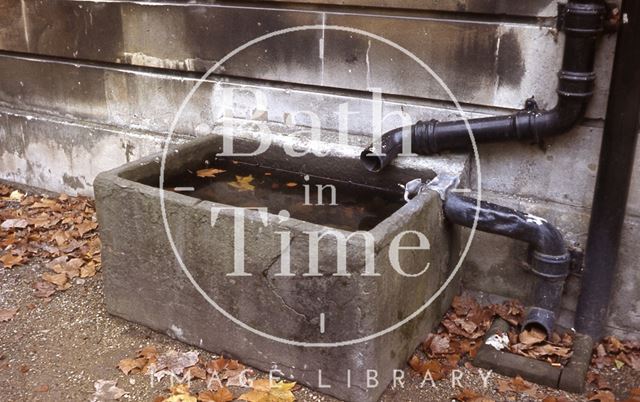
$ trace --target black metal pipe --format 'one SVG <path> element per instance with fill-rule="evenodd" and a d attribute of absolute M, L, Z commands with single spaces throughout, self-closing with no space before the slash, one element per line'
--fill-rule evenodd
<path fill-rule="evenodd" d="M 528 99 L 523 110 L 510 115 L 467 120 L 477 144 L 513 140 L 523 140 L 541 144 L 544 138 L 565 133 L 575 125 L 583 116 L 592 94 L 596 76 L 594 71 L 595 55 L 597 41 L 604 28 L 605 4 L 600 0 L 584 1 L 572 0 L 565 7 L 561 15 L 561 27 L 565 35 L 565 42 L 562 67 L 559 73 L 558 100 L 554 109 L 540 112 L 534 99 Z M 463 120 L 445 122 L 431 121 L 420 121 L 404 130 L 411 135 L 411 152 L 423 155 L 430 155 L 446 150 L 471 149 L 472 143 L 467 126 Z M 361 159 L 366 169 L 373 172 L 378 172 L 385 168 L 398 154 L 402 148 L 403 138 L 403 128 L 398 128 L 385 133 L 381 139 L 382 149 L 374 149 L 374 143 L 362 152 Z"/>
<path fill-rule="evenodd" d="M 448 193 L 444 203 L 444 215 L 450 222 L 467 227 L 472 227 L 478 212 L 477 230 L 500 235 L 526 242 L 530 245 L 530 264 L 532 273 L 538 277 L 534 293 L 534 304 L 529 309 L 523 327 L 537 326 L 545 330 L 548 335 L 552 333 L 556 317 L 555 312 L 560 303 L 563 290 L 564 282 L 569 273 L 570 263 L 570 256 L 561 233 L 545 219 L 506 207 L 482 201 L 479 208 L 477 200 L 470 198 Z"/>
<path fill-rule="evenodd" d="M 636 0 L 624 0 L 622 7 L 623 22 L 618 35 L 606 117 L 600 154 L 600 159 L 592 207 L 590 225 L 585 258 L 585 268 L 582 280 L 582 287 L 578 302 L 575 325 L 578 332 L 591 336 L 595 341 L 602 336 L 617 264 L 619 249 L 638 137 L 640 109 L 640 46 L 637 41 L 640 36 L 640 3 Z"/>

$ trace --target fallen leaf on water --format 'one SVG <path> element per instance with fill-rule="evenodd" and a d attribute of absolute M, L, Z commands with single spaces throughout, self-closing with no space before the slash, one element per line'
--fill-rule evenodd
<path fill-rule="evenodd" d="M 95 392 L 91 401 L 96 402 L 110 401 L 117 400 L 124 396 L 127 393 L 122 389 L 117 387 L 117 381 L 99 380 L 94 383 Z"/>
<path fill-rule="evenodd" d="M 201 169 L 196 171 L 197 176 L 202 178 L 209 177 L 216 177 L 216 175 L 226 172 L 226 170 L 213 168 L 208 168 L 206 169 Z"/>
<path fill-rule="evenodd" d="M 235 182 L 231 182 L 227 183 L 231 186 L 241 191 L 252 191 L 256 188 L 251 184 L 250 184 L 254 179 L 252 175 L 248 175 L 250 176 L 236 176 L 236 180 Z"/>
<path fill-rule="evenodd" d="M 0 257 L 0 262 L 2 262 L 5 269 L 6 268 L 11 268 L 16 265 L 22 265 L 23 259 L 24 258 L 20 255 L 15 255 L 8 253 Z"/>
<path fill-rule="evenodd" d="M 224 386 L 215 392 L 208 390 L 203 391 L 198 394 L 198 400 L 204 402 L 228 402 L 233 401 L 234 398 L 233 395 L 229 389 Z"/>
<path fill-rule="evenodd" d="M 296 384 L 295 382 L 284 382 L 286 381 L 275 382 L 268 379 L 261 379 L 259 380 L 254 380 L 252 384 L 253 390 L 242 395 L 237 399 L 252 402 L 291 402 L 295 401 L 295 397 L 291 391 Z"/>
<path fill-rule="evenodd" d="M 27 227 L 28 225 L 28 221 L 24 219 L 6 219 L 0 226 L 1 229 L 6 230 L 15 229 L 13 228 L 23 229 Z"/>
<path fill-rule="evenodd" d="M 0 322 L 5 322 L 11 320 L 15 316 L 19 309 L 16 307 L 17 308 L 0 309 Z"/>

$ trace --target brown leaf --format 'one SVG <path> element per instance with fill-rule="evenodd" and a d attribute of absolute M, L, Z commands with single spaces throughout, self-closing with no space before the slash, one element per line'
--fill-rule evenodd
<path fill-rule="evenodd" d="M 67 275 L 63 273 L 57 274 L 47 273 L 43 273 L 42 275 L 42 279 L 48 282 L 56 285 L 60 288 L 64 287 L 66 284 L 68 280 Z"/>
<path fill-rule="evenodd" d="M 129 358 L 125 359 L 121 359 L 117 367 L 127 376 L 131 371 L 136 370 L 142 370 L 145 366 L 147 362 L 147 359 L 143 358 L 131 359 Z"/>
<path fill-rule="evenodd" d="M 49 391 L 49 386 L 44 384 L 42 385 L 36 386 L 34 389 L 35 392 L 41 393 L 45 393 Z"/>
<path fill-rule="evenodd" d="M 587 382 L 593 384 L 599 389 L 611 389 L 610 385 L 609 384 L 602 376 L 597 373 L 593 371 L 589 371 L 587 374 Z"/>
<path fill-rule="evenodd" d="M 47 298 L 53 295 L 56 291 L 56 286 L 51 283 L 43 281 L 35 282 L 33 286 L 34 290 L 34 296 L 40 298 Z"/>
<path fill-rule="evenodd" d="M 5 269 L 6 268 L 11 268 L 14 266 L 18 265 L 22 265 L 23 259 L 24 258 L 20 255 L 15 255 L 8 253 L 7 253 L 0 257 L 0 262 L 2 262 Z"/>
<path fill-rule="evenodd" d="M 198 400 L 204 402 L 228 402 L 233 401 L 234 398 L 233 395 L 229 389 L 225 387 L 223 387 L 218 390 L 214 392 L 209 390 L 203 391 L 198 394 Z"/>
<path fill-rule="evenodd" d="M 15 316 L 19 309 L 19 308 L 15 307 L 15 308 L 0 309 L 0 322 L 4 322 L 12 320 L 14 316 Z"/>
<path fill-rule="evenodd" d="M 463 388 L 453 399 L 463 402 L 494 402 L 494 400 L 483 396 L 467 388 Z"/>
<path fill-rule="evenodd" d="M 213 168 L 208 168 L 206 169 L 201 169 L 196 171 L 196 175 L 203 178 L 210 177 L 216 177 L 216 175 L 226 172 L 226 170 Z"/>
<path fill-rule="evenodd" d="M 82 237 L 87 233 L 97 228 L 98 224 L 97 222 L 89 221 L 86 220 L 81 223 L 76 225 L 76 229 L 77 229 L 80 236 L 81 237 Z"/>
<path fill-rule="evenodd" d="M 616 402 L 615 396 L 612 392 L 604 390 L 600 390 L 589 397 L 588 401 L 610 402 Z"/>
<path fill-rule="evenodd" d="M 413 355 L 409 362 L 409 365 L 411 368 L 422 376 L 424 376 L 428 373 L 430 374 L 432 379 L 435 381 L 441 380 L 444 376 L 442 364 L 436 360 L 422 361 L 417 355 Z"/>
<path fill-rule="evenodd" d="M 541 401 L 544 402 L 571 402 L 570 400 L 564 397 L 547 396 Z"/>
<path fill-rule="evenodd" d="M 444 334 L 437 334 L 432 338 L 430 345 L 430 349 L 431 353 L 435 355 L 448 353 L 450 344 L 450 339 L 448 335 Z"/>
<path fill-rule="evenodd" d="M 248 175 L 250 176 L 236 176 L 236 181 L 234 182 L 229 182 L 228 185 L 237 189 L 240 191 L 252 191 L 256 188 L 251 184 L 250 184 L 254 179 L 252 175 Z"/>
<path fill-rule="evenodd" d="M 192 366 L 194 367 L 189 367 L 187 370 L 187 374 L 188 378 L 193 379 L 205 379 L 207 378 L 207 374 L 205 369 L 201 367 L 197 366 Z"/>
<path fill-rule="evenodd" d="M 92 261 L 80 268 L 80 277 L 83 278 L 91 277 L 95 276 L 97 269 L 97 268 L 96 264 Z"/>
<path fill-rule="evenodd" d="M 6 219 L 0 226 L 0 228 L 4 230 L 16 229 L 22 229 L 26 228 L 29 224 L 27 220 L 23 219 Z"/>
<path fill-rule="evenodd" d="M 93 396 L 94 399 L 100 401 L 108 401 L 117 400 L 124 396 L 126 393 L 124 390 L 117 387 L 117 382 L 115 381 L 99 380 L 94 383 L 95 392 Z"/>
<path fill-rule="evenodd" d="M 497 379 L 498 389 L 500 393 L 508 392 L 512 392 L 521 393 L 525 391 L 530 390 L 533 386 L 532 384 L 526 381 L 522 377 L 518 376 L 509 380 Z"/>
<path fill-rule="evenodd" d="M 519 335 L 519 340 L 522 344 L 527 345 L 533 345 L 542 342 L 546 339 L 546 333 L 541 329 L 533 327 L 528 330 L 522 331 Z"/>

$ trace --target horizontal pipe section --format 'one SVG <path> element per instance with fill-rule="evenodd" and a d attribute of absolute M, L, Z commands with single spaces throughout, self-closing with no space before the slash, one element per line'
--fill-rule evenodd
<path fill-rule="evenodd" d="M 378 172 L 385 168 L 399 154 L 404 138 L 411 141 L 411 152 L 423 155 L 430 155 L 449 150 L 467 150 L 472 148 L 471 136 L 478 143 L 486 143 L 516 140 L 541 144 L 545 138 L 562 134 L 568 131 L 582 119 L 593 93 L 596 75 L 594 69 L 596 45 L 599 37 L 604 28 L 605 4 L 599 1 L 585 2 L 572 1 L 568 3 L 562 17 L 562 27 L 566 37 L 562 66 L 559 73 L 558 102 L 552 110 L 540 111 L 534 98 L 527 99 L 524 109 L 515 114 L 477 119 L 442 122 L 436 120 L 419 121 L 409 128 L 405 128 L 404 132 L 411 133 L 411 137 L 398 135 L 398 128 L 383 135 L 381 139 L 382 147 L 378 150 L 373 144 L 362 152 L 361 159 L 364 165 L 369 171 Z"/>

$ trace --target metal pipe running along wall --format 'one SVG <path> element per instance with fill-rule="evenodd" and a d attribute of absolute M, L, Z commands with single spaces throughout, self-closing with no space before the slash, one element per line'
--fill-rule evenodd
<path fill-rule="evenodd" d="M 544 138 L 565 133 L 581 120 L 592 95 L 596 75 L 594 69 L 597 42 L 605 26 L 606 5 L 603 1 L 583 1 L 573 0 L 566 5 L 564 11 L 559 15 L 561 28 L 566 37 L 562 64 L 559 74 L 558 99 L 556 106 L 549 111 L 540 111 L 533 97 L 527 100 L 524 109 L 511 115 L 474 119 L 468 120 L 474 136 L 476 143 L 483 143 L 516 140 L 523 140 L 541 144 Z M 377 150 L 374 143 L 361 152 L 361 160 L 365 168 L 372 172 L 380 172 L 394 160 L 402 150 L 404 137 L 411 141 L 411 152 L 423 155 L 431 155 L 447 150 L 471 150 L 472 142 L 464 120 L 442 122 L 435 120 L 417 122 L 411 126 L 394 129 L 382 135 Z"/>
<path fill-rule="evenodd" d="M 640 35 L 640 2 L 636 0 L 624 0 L 622 6 L 623 23 L 618 35 L 610 90 L 594 196 L 585 259 L 585 267 L 576 315 L 576 328 L 578 332 L 589 335 L 595 340 L 599 339 L 603 334 L 617 264 L 622 231 L 625 216 L 638 136 L 640 111 L 640 46 L 638 42 Z"/>
<path fill-rule="evenodd" d="M 538 277 L 538 281 L 535 286 L 533 306 L 529 307 L 526 318 L 523 324 L 523 329 L 527 329 L 532 326 L 536 326 L 544 330 L 548 336 L 553 332 L 556 316 L 555 312 L 560 303 L 565 280 L 569 273 L 571 259 L 562 235 L 556 228 L 544 219 L 509 208 L 483 201 L 478 209 L 477 200 L 470 198 L 456 195 L 448 192 L 444 202 L 444 215 L 450 222 L 467 227 L 472 227 L 478 212 L 477 230 L 505 236 L 526 242 L 530 245 L 529 260 L 532 273 Z"/>

